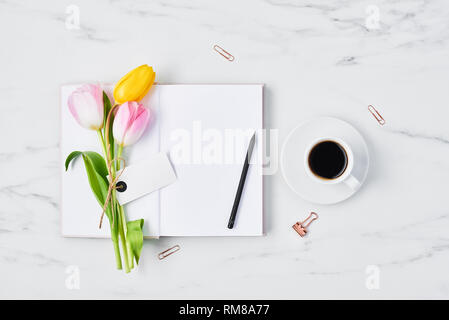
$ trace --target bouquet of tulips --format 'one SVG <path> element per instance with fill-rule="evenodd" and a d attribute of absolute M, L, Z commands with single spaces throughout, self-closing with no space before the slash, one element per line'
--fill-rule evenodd
<path fill-rule="evenodd" d="M 125 161 L 122 157 L 123 148 L 134 144 L 142 135 L 149 123 L 151 115 L 149 110 L 138 102 L 148 93 L 156 77 L 151 66 L 143 65 L 125 75 L 115 86 L 113 92 L 115 103 L 112 105 L 108 96 L 99 85 L 88 84 L 77 89 L 68 97 L 68 105 L 71 113 L 78 123 L 83 127 L 97 132 L 103 155 L 92 151 L 74 151 L 66 158 L 65 165 L 66 171 L 71 161 L 80 156 L 82 157 L 91 189 L 103 211 L 100 218 L 100 229 L 105 213 L 109 221 L 111 237 L 114 248 L 117 268 L 122 269 L 122 256 L 125 271 L 128 273 L 134 266 L 134 261 L 138 264 L 143 243 L 143 235 L 142 228 L 145 220 L 127 221 L 124 209 L 119 203 L 116 196 L 117 187 L 116 183 L 124 166 Z"/>

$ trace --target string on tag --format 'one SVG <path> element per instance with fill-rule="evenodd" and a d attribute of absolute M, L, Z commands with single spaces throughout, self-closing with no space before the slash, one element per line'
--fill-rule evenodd
<path fill-rule="evenodd" d="M 123 167 L 117 175 L 113 181 L 111 174 L 109 177 L 109 186 L 107 196 L 105 201 L 100 219 L 99 228 L 101 229 L 104 216 L 106 209 L 109 204 L 112 192 L 113 189 L 117 189 L 116 184 L 118 180 L 122 174 L 125 169 L 126 163 L 124 158 L 120 157 L 121 158 L 115 158 L 108 162 L 108 170 L 110 173 L 111 169 L 112 163 L 117 160 L 118 160 L 120 164 L 123 164 Z M 114 223 L 114 216 L 113 214 L 113 219 L 112 223 Z"/>
<path fill-rule="evenodd" d="M 112 163 L 117 159 L 108 160 L 111 158 L 110 143 L 110 124 L 111 118 L 115 111 L 119 106 L 118 104 L 114 104 L 110 110 L 107 116 L 105 126 L 105 130 L 106 154 L 106 158 L 107 167 L 109 175 L 109 185 L 108 190 L 107 197 L 105 201 L 100 219 L 99 228 L 101 229 L 104 216 L 106 209 L 109 204 L 110 199 L 112 190 L 115 186 L 116 181 L 123 171 L 125 167 L 124 164 L 122 171 L 114 181 L 112 181 Z M 114 214 L 112 215 L 113 219 L 112 224 L 114 224 L 115 216 Z"/>

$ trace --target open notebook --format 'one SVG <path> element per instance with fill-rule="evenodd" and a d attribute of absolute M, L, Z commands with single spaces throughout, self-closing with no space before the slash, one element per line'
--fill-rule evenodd
<path fill-rule="evenodd" d="M 177 179 L 174 183 L 124 205 L 129 220 L 144 218 L 144 235 L 148 237 L 169 236 L 254 236 L 263 234 L 263 196 L 262 153 L 263 101 L 263 84 L 212 85 L 156 84 L 142 102 L 151 111 L 154 119 L 140 141 L 126 149 L 124 154 L 128 165 L 136 164 L 160 152 L 167 153 L 176 173 Z M 109 237 L 109 228 L 107 222 L 98 230 L 98 224 L 101 210 L 90 189 L 82 160 L 77 159 L 66 172 L 61 163 L 62 187 L 62 235 L 72 237 Z M 76 150 L 101 152 L 96 133 L 79 126 L 68 111 L 67 98 L 79 85 L 66 85 L 61 88 L 61 154 L 62 163 L 70 152 Z M 256 142 L 234 229 L 228 229 L 227 224 L 236 192 L 248 143 L 255 130 Z M 112 86 L 104 85 L 104 89 L 111 98 Z"/>

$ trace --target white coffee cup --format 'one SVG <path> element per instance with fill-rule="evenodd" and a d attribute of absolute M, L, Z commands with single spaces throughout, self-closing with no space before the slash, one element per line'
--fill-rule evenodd
<path fill-rule="evenodd" d="M 322 184 L 336 184 L 343 183 L 352 189 L 356 190 L 360 185 L 360 183 L 358 179 L 354 177 L 353 173 L 354 161 L 354 156 L 352 150 L 346 142 L 339 138 L 335 137 L 323 137 L 315 140 L 306 148 L 304 156 L 304 167 L 307 174 L 310 178 Z M 337 143 L 342 148 L 346 155 L 346 166 L 344 170 L 340 175 L 335 178 L 325 178 L 318 175 L 311 170 L 309 163 L 309 159 L 310 153 L 315 146 L 320 143 L 325 141 L 329 141 Z"/>

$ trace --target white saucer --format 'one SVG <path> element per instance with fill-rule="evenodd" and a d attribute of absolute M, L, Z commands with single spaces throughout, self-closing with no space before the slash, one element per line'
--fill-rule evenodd
<path fill-rule="evenodd" d="M 291 131 L 284 144 L 281 155 L 281 167 L 284 178 L 291 189 L 304 199 L 311 202 L 319 204 L 332 204 L 337 203 L 346 199 L 353 195 L 360 187 L 363 183 L 367 175 L 369 166 L 369 155 L 367 146 L 364 139 L 356 129 L 346 122 L 335 118 L 327 117 L 320 117 L 304 122 Z M 334 184 L 322 184 L 312 179 L 306 172 L 304 166 L 304 154 L 306 149 L 313 140 L 326 136 L 331 137 L 338 137 L 345 141 L 353 151 L 354 159 L 353 175 L 360 182 L 360 186 L 356 189 L 352 189 L 344 183 Z"/>

